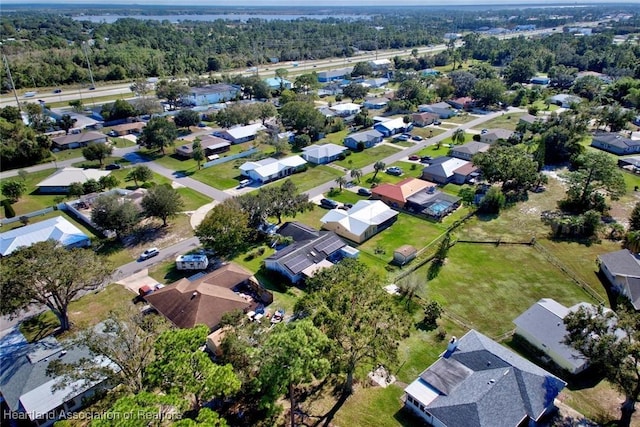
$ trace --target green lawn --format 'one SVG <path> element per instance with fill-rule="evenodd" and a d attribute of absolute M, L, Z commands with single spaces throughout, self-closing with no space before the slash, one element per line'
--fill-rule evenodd
<path fill-rule="evenodd" d="M 109 312 L 123 307 L 123 305 L 129 304 L 134 295 L 123 286 L 116 284 L 111 284 L 102 290 L 94 293 L 90 293 L 69 304 L 69 317 L 75 331 L 91 327 L 107 318 Z M 28 341 L 38 340 L 54 332 L 59 324 L 57 320 L 51 311 L 46 311 L 21 324 L 20 330 Z"/>
<path fill-rule="evenodd" d="M 342 192 L 336 189 L 333 193 L 329 192 L 324 195 L 326 197 L 341 203 L 347 203 L 354 204 L 361 200 L 365 200 L 369 198 L 367 197 L 359 196 L 358 194 L 352 191 L 343 188 Z"/>
<path fill-rule="evenodd" d="M 463 124 L 472 121 L 478 117 L 476 117 L 467 113 L 462 113 L 455 116 L 445 119 L 440 119 L 444 122 L 459 124 Z"/>
<path fill-rule="evenodd" d="M 399 176 L 387 174 L 385 171 L 378 172 L 375 178 L 375 183 L 379 185 L 381 183 L 397 183 L 407 178 L 412 177 L 416 178 L 421 176 L 424 165 L 419 163 L 400 161 L 385 166 L 387 168 L 394 166 L 399 167 L 403 170 L 403 174 Z M 374 182 L 373 177 L 376 172 L 372 172 L 363 176 L 361 182 L 367 186 L 371 186 Z"/>
<path fill-rule="evenodd" d="M 308 168 L 306 171 L 295 174 L 290 177 L 300 192 L 307 191 L 317 186 L 330 181 L 334 181 L 337 177 L 345 175 L 343 172 L 332 167 L 324 165 L 316 165 L 308 164 Z M 283 184 L 285 180 L 279 180 L 266 185 L 276 185 L 278 186 Z"/>
<path fill-rule="evenodd" d="M 361 168 L 398 152 L 399 149 L 397 149 L 388 145 L 377 145 L 377 146 L 364 150 L 361 152 L 354 152 L 344 160 L 337 161 L 336 164 L 348 169 Z"/>
<path fill-rule="evenodd" d="M 520 118 L 524 113 L 511 113 L 505 112 L 500 116 L 486 122 L 482 126 L 482 128 L 490 129 L 501 128 L 511 130 L 515 130 Z"/>
<path fill-rule="evenodd" d="M 414 135 L 418 135 L 423 137 L 424 138 L 431 138 L 439 135 L 445 132 L 445 130 L 437 128 L 429 127 L 414 127 L 412 131 L 410 132 Z"/>
<path fill-rule="evenodd" d="M 446 143 L 441 143 L 439 148 L 437 145 L 431 145 L 415 153 L 420 156 L 430 156 L 434 158 L 447 155 L 450 149 L 444 145 Z"/>
<path fill-rule="evenodd" d="M 28 173 L 24 182 L 26 186 L 26 192 L 19 200 L 19 201 L 12 205 L 17 216 L 56 205 L 56 200 L 61 199 L 60 195 L 40 195 L 37 191 L 36 185 L 54 173 L 57 170 L 52 168 L 40 171 Z M 15 176 L 6 180 L 22 181 L 22 178 Z M 4 209 L 0 209 L 0 217 L 4 218 Z"/>
<path fill-rule="evenodd" d="M 342 146 L 344 139 L 349 133 L 349 129 L 344 129 L 341 131 L 327 134 L 324 138 L 320 139 L 316 144 L 321 145 L 328 143 L 331 143 Z"/>
<path fill-rule="evenodd" d="M 181 195 L 184 202 L 183 211 L 193 211 L 204 205 L 212 202 L 212 199 L 190 188 L 186 187 L 177 188 L 177 192 Z"/>

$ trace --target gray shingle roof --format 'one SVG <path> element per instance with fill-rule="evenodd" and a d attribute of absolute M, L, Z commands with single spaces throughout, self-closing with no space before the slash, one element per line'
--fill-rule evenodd
<path fill-rule="evenodd" d="M 346 245 L 338 235 L 333 232 L 320 232 L 319 236 L 312 239 L 298 241 L 278 251 L 265 260 L 275 261 L 289 271 L 292 275 L 296 275 L 300 273 L 305 269 L 325 259 Z"/>
<path fill-rule="evenodd" d="M 617 251 L 603 254 L 598 256 L 599 259 L 613 275 L 618 275 L 631 276 L 640 277 L 640 263 L 632 253 L 627 249 Z"/>
<path fill-rule="evenodd" d="M 534 338 L 546 348 L 548 353 L 552 353 L 561 357 L 569 363 L 576 369 L 581 368 L 587 361 L 578 351 L 563 343 L 563 341 L 568 332 L 563 320 L 570 310 L 552 299 L 543 298 L 528 309 L 514 320 L 514 324 L 521 330 Z"/>
<path fill-rule="evenodd" d="M 450 360 L 450 365 L 460 364 L 473 372 L 464 378 L 457 377 L 458 382 L 448 395 L 440 394 L 425 406 L 430 413 L 449 427 L 514 427 L 527 417 L 536 419 L 552 404 L 554 399 L 564 387 L 566 383 L 475 330 L 471 330 L 459 340 L 456 350 L 443 356 Z M 409 387 L 420 381 L 425 388 L 431 388 L 423 378 L 428 378 L 428 371 L 437 366 L 444 367 L 437 362 Z"/>

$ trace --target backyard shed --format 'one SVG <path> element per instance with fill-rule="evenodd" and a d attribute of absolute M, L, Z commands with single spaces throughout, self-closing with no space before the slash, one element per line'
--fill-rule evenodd
<path fill-rule="evenodd" d="M 402 266 L 408 263 L 414 259 L 417 255 L 417 249 L 410 245 L 403 245 L 394 251 L 393 258 L 394 263 Z"/>

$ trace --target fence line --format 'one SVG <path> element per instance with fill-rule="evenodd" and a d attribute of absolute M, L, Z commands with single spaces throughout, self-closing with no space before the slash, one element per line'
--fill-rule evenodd
<path fill-rule="evenodd" d="M 258 148 L 254 147 L 246 151 L 217 159 L 207 162 L 202 165 L 205 168 L 224 163 L 234 160 L 252 155 L 258 152 Z"/>
<path fill-rule="evenodd" d="M 18 215 L 12 218 L 5 218 L 0 220 L 0 224 L 5 225 L 20 221 L 21 218 L 25 217 L 29 218 L 46 214 L 55 210 L 55 207 L 50 207 L 39 210 L 31 212 L 24 214 Z"/>
<path fill-rule="evenodd" d="M 603 305 L 606 303 L 592 287 L 584 281 L 578 277 L 576 273 L 562 263 L 559 259 L 543 246 L 536 242 L 532 246 L 540 253 L 551 263 L 555 265 L 559 269 L 577 285 L 598 302 Z"/>

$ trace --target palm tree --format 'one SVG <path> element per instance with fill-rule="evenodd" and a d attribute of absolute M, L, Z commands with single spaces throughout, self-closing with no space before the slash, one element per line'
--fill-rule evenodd
<path fill-rule="evenodd" d="M 193 159 L 197 162 L 198 170 L 202 169 L 201 168 L 201 164 L 205 157 L 204 151 L 201 145 L 201 141 L 200 138 L 196 138 L 193 143 L 192 156 Z"/>
<path fill-rule="evenodd" d="M 347 183 L 347 181 L 345 177 L 344 176 L 340 176 L 336 178 L 335 181 L 339 186 L 339 189 L 341 193 L 342 191 L 343 185 Z"/>
<path fill-rule="evenodd" d="M 73 118 L 68 114 L 63 114 L 61 118 L 58 122 L 59 127 L 64 130 L 66 134 L 68 134 L 70 129 L 74 126 L 77 121 L 77 119 Z"/>
<path fill-rule="evenodd" d="M 466 136 L 464 129 L 460 128 L 458 128 L 453 132 L 452 136 L 452 140 L 456 145 L 459 144 L 464 143 Z"/>
<path fill-rule="evenodd" d="M 376 182 L 375 181 L 376 177 L 379 171 L 383 170 L 386 168 L 386 164 L 385 163 L 381 161 L 377 161 L 374 165 L 374 175 L 372 179 L 372 181 Z"/>
<path fill-rule="evenodd" d="M 363 175 L 363 173 L 361 169 L 351 169 L 350 174 L 351 178 L 352 178 L 356 179 L 357 183 L 360 183 L 360 180 Z"/>

